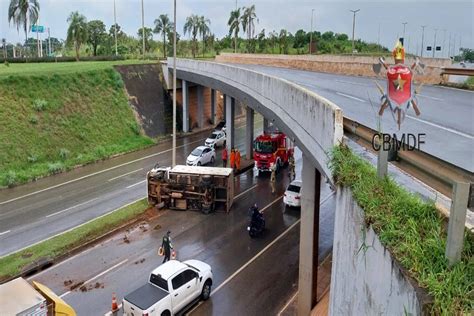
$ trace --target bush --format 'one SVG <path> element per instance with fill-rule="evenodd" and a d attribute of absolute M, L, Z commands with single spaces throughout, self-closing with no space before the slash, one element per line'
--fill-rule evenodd
<path fill-rule="evenodd" d="M 38 161 L 38 156 L 35 154 L 31 154 L 27 159 L 29 163 L 34 163 Z"/>
<path fill-rule="evenodd" d="M 35 57 L 33 58 L 8 58 L 4 61 L 7 63 L 42 63 L 63 62 L 74 62 L 76 61 L 75 57 L 47 57 L 39 58 Z M 114 56 L 88 56 L 80 57 L 80 61 L 108 61 L 125 60 L 125 56 L 118 56 L 112 55 Z"/>
<path fill-rule="evenodd" d="M 9 171 L 6 175 L 4 182 L 4 186 L 5 185 L 9 187 L 13 187 L 17 182 L 17 176 L 15 172 L 13 171 Z"/>
<path fill-rule="evenodd" d="M 40 99 L 35 99 L 33 103 L 33 109 L 37 111 L 38 112 L 44 111 L 47 107 L 48 106 L 48 102 L 46 100 Z"/>
<path fill-rule="evenodd" d="M 48 172 L 51 174 L 56 174 L 61 172 L 65 170 L 64 164 L 61 162 L 56 162 L 54 163 L 48 163 Z"/>
<path fill-rule="evenodd" d="M 137 136 L 141 134 L 141 129 L 140 125 L 136 122 L 132 122 L 130 125 L 131 130 L 133 131 L 136 136 L 137 134 Z"/>
<path fill-rule="evenodd" d="M 29 120 L 30 123 L 33 124 L 37 124 L 38 122 L 38 116 L 34 114 L 32 115 L 30 115 Z"/>
<path fill-rule="evenodd" d="M 62 160 L 66 160 L 68 157 L 70 153 L 70 151 L 64 148 L 61 148 L 59 152 L 59 155 Z"/>

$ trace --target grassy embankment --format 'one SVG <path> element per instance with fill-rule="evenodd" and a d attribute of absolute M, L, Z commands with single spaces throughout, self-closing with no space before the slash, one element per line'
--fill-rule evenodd
<path fill-rule="evenodd" d="M 367 162 L 353 154 L 347 147 L 338 147 L 333 150 L 331 166 L 335 176 L 336 183 L 351 188 L 354 197 L 365 213 L 365 222 L 367 226 L 371 225 L 379 237 L 382 243 L 417 282 L 422 287 L 435 299 L 431 312 L 436 315 L 460 315 L 464 313 L 469 314 L 474 309 L 472 296 L 474 291 L 474 240 L 473 235 L 466 230 L 461 262 L 450 268 L 445 257 L 445 250 L 447 235 L 446 227 L 434 204 L 425 203 L 417 196 L 406 191 L 389 178 L 382 180 L 377 178 L 375 168 Z"/>
<path fill-rule="evenodd" d="M 33 246 L 27 248 L 21 251 L 7 256 L 0 259 L 0 281 L 20 274 L 24 268 L 33 264 L 39 259 L 53 260 L 66 254 L 75 248 L 85 244 L 95 239 L 141 215 L 146 211 L 148 204 L 147 199 L 142 199 L 130 205 L 126 206 L 100 218 L 91 221 L 84 225 Z"/>
<path fill-rule="evenodd" d="M 111 66 L 116 64 L 137 63 L 137 61 L 115 61 L 113 62 L 84 62 L 21 64 L 0 65 L 0 131 L 0 187 L 17 185 L 50 174 L 58 173 L 78 165 L 89 163 L 120 153 L 138 149 L 153 144 L 153 140 L 141 134 L 141 130 L 128 103 L 120 75 Z"/>

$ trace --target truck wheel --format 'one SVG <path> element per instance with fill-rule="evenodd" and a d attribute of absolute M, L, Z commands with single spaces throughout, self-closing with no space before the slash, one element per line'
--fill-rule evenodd
<path fill-rule="evenodd" d="M 161 315 L 162 316 L 171 316 L 171 314 L 169 310 L 166 310 L 162 312 Z"/>
<path fill-rule="evenodd" d="M 201 162 L 199 162 L 198 161 L 197 166 L 201 166 Z"/>
<path fill-rule="evenodd" d="M 211 292 L 211 281 L 209 280 L 207 280 L 204 285 L 202 290 L 201 297 L 202 300 L 205 301 L 208 299 L 209 299 Z"/>

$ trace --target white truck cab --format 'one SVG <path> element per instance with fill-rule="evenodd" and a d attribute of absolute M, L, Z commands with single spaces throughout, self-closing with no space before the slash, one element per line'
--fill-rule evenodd
<path fill-rule="evenodd" d="M 184 310 L 192 303 L 194 303 L 200 299 L 206 300 L 210 297 L 213 276 L 212 275 L 211 267 L 206 263 L 196 260 L 189 260 L 182 262 L 175 260 L 170 260 L 152 271 L 148 280 L 148 283 L 129 294 L 124 297 L 123 302 L 124 315 L 133 316 L 140 316 L 144 315 L 153 316 L 170 316 Z"/>

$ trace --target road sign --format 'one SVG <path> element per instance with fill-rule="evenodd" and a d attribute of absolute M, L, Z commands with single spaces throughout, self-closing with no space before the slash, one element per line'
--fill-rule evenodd
<path fill-rule="evenodd" d="M 44 26 L 32 25 L 31 30 L 33 32 L 44 33 Z"/>

